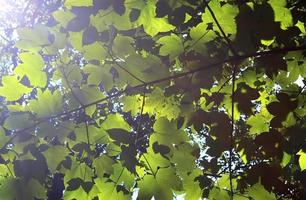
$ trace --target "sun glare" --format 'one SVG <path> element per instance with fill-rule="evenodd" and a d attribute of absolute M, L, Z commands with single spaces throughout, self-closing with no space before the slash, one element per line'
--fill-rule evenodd
<path fill-rule="evenodd" d="M 5 0 L 0 0 L 0 11 L 4 11 L 6 9 L 10 6 L 8 2 Z"/>

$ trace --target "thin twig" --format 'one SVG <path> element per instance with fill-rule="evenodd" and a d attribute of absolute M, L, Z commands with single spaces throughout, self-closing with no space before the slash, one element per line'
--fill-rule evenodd
<path fill-rule="evenodd" d="M 228 37 L 227 36 L 220 24 L 215 15 L 213 11 L 207 3 L 206 6 L 208 9 L 213 19 L 217 25 L 218 28 L 226 41 L 228 45 L 230 50 L 233 54 L 234 56 L 238 55 L 232 45 L 232 43 Z M 207 2 L 204 0 L 204 4 L 205 3 Z"/>
<path fill-rule="evenodd" d="M 15 177 L 10 168 L 7 163 L 6 165 L 5 163 L 5 165 L 7 168 L 9 172 L 12 177 Z"/>
<path fill-rule="evenodd" d="M 226 80 L 220 87 L 217 92 L 218 93 L 224 88 L 227 83 L 231 80 L 233 76 L 231 75 L 230 77 L 226 79 Z"/>
<path fill-rule="evenodd" d="M 90 146 L 90 140 L 89 133 L 88 122 L 86 119 L 85 123 L 85 127 L 87 140 L 88 146 Z"/>
<path fill-rule="evenodd" d="M 103 46 L 105 50 L 106 50 L 108 54 L 111 58 L 114 63 L 122 70 L 124 71 L 132 77 L 142 83 L 144 83 L 146 82 L 142 80 L 128 70 L 123 66 L 115 59 L 110 51 L 112 50 L 109 50 Z"/>
<path fill-rule="evenodd" d="M 234 120 L 234 99 L 236 72 L 236 65 L 234 62 L 232 69 L 233 72 L 232 77 L 232 117 L 231 121 L 232 125 L 231 130 L 230 137 L 229 162 L 229 169 L 230 175 L 229 173 L 230 183 L 230 194 L 231 192 L 230 199 L 232 200 L 234 192 L 233 191 L 233 183 L 232 178 L 233 180 L 232 173 L 232 160 L 234 144 L 235 125 Z M 229 48 L 233 55 L 236 56 L 238 55 L 233 46 L 231 41 L 227 36 L 220 24 L 213 11 L 207 3 L 206 6 L 208 9 L 214 21 L 217 25 L 218 28 L 226 41 Z M 204 0 L 204 4 L 205 3 L 207 2 Z M 222 87 L 219 89 L 222 89 L 223 85 Z M 227 82 L 226 80 L 225 84 Z"/>
<path fill-rule="evenodd" d="M 193 47 L 204 37 L 205 37 L 205 35 L 210 31 L 207 31 L 205 32 L 193 43 L 189 46 L 188 47 L 187 46 L 185 50 L 187 50 Z"/>
<path fill-rule="evenodd" d="M 189 90 L 192 85 L 191 84 L 194 74 L 194 73 L 190 75 L 192 76 L 189 77 L 187 86 L 185 87 L 183 92 L 179 95 L 178 94 L 178 98 L 180 98 Z"/>
<path fill-rule="evenodd" d="M 136 145 L 139 135 L 140 128 L 142 124 L 142 117 L 145 104 L 145 100 L 146 96 L 145 97 L 145 93 L 144 91 L 142 98 L 143 96 L 142 103 L 142 104 L 140 112 L 140 118 L 138 123 L 136 132 L 135 145 Z"/>
<path fill-rule="evenodd" d="M 69 82 L 68 78 L 65 73 L 63 67 L 59 67 L 62 74 L 66 82 L 69 89 L 70 90 L 72 95 L 81 106 L 83 106 L 83 103 L 81 101 L 74 92 Z"/>
<path fill-rule="evenodd" d="M 305 90 L 306 84 L 304 84 L 304 85 L 300 90 L 298 94 L 297 94 L 295 98 L 299 97 L 301 94 L 304 95 L 303 92 L 304 88 Z"/>
<path fill-rule="evenodd" d="M 114 190 L 117 185 L 122 175 L 125 168 L 123 167 L 116 181 L 115 180 L 115 185 Z"/>
<path fill-rule="evenodd" d="M 233 184 L 232 177 L 233 179 L 232 170 L 232 162 L 234 143 L 235 142 L 234 139 L 235 128 L 234 117 L 234 111 L 235 93 L 236 71 L 236 67 L 234 64 L 233 69 L 232 86 L 232 102 L 231 123 L 232 121 L 231 126 L 230 143 L 230 147 L 229 154 L 230 152 L 229 163 L 230 181 L 231 199 L 233 199 Z"/>
<path fill-rule="evenodd" d="M 156 172 L 154 172 L 152 168 L 145 155 L 146 154 L 141 155 L 143 156 L 145 160 L 148 165 L 149 168 L 152 173 L 153 177 L 156 178 Z"/>

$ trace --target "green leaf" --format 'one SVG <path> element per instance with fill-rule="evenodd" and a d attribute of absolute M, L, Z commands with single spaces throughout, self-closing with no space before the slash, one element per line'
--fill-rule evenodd
<path fill-rule="evenodd" d="M 276 200 L 276 198 L 274 194 L 268 192 L 260 183 L 257 183 L 251 187 L 248 192 L 248 193 L 246 194 L 254 199 L 259 199 L 272 200 Z"/>
<path fill-rule="evenodd" d="M 127 112 L 131 111 L 132 115 L 134 116 L 141 111 L 142 101 L 143 97 L 142 99 L 140 95 L 135 95 L 131 96 L 124 96 L 122 99 L 123 107 L 123 111 L 126 112 Z"/>
<path fill-rule="evenodd" d="M 200 176 L 202 173 L 200 169 L 195 169 L 197 170 L 193 170 L 189 175 L 184 175 L 183 182 L 183 186 L 185 193 L 185 194 L 184 198 L 187 200 L 196 200 L 201 199 L 202 193 L 202 191 L 199 185 L 199 182 L 194 180 L 197 178 L 196 177 Z"/>
<path fill-rule="evenodd" d="M 179 144 L 188 140 L 188 138 L 185 132 L 176 128 L 176 121 L 169 122 L 166 118 L 160 118 L 154 123 L 153 130 L 154 128 L 154 133 L 155 134 L 151 135 L 150 140 L 151 142 L 156 141 L 160 144 L 166 145 L 171 147 L 174 144 Z"/>
<path fill-rule="evenodd" d="M 139 192 L 139 198 L 143 200 L 150 200 L 154 195 L 154 199 L 160 200 L 165 199 L 169 200 L 172 199 L 173 195 L 172 191 L 171 190 L 167 184 L 165 187 L 164 187 L 158 183 L 156 179 L 151 175 L 147 175 L 142 179 L 144 180 L 139 181 L 138 184 L 140 189 Z"/>
<path fill-rule="evenodd" d="M 30 84 L 37 87 L 45 87 L 45 86 L 47 82 L 47 74 L 43 71 L 45 64 L 43 59 L 39 54 L 33 53 L 23 53 L 19 55 L 19 57 L 23 63 L 18 66 L 15 70 L 15 73 L 21 76 L 25 75 L 26 76 L 27 76 L 30 81 Z"/>
<path fill-rule="evenodd" d="M 64 49 L 67 43 L 67 34 L 65 33 L 60 32 L 56 30 L 50 30 L 51 34 L 52 32 L 52 37 L 54 37 L 54 40 L 52 44 L 48 46 L 43 49 L 43 53 L 47 55 L 54 55 L 61 50 Z"/>
<path fill-rule="evenodd" d="M 117 192 L 115 183 L 109 182 L 108 182 L 104 179 L 95 179 L 95 183 L 97 187 L 99 192 L 98 191 L 98 195 L 97 193 L 99 199 L 111 199 L 122 200 L 126 200 L 130 199 L 130 196 L 124 194 L 123 191 Z"/>
<path fill-rule="evenodd" d="M 226 199 L 230 199 L 229 192 L 221 188 L 217 187 L 212 187 L 214 188 L 210 191 L 209 195 L 209 199 L 213 200 Z"/>
<path fill-rule="evenodd" d="M 65 158 L 68 154 L 68 149 L 62 146 L 57 145 L 55 146 L 50 146 L 47 150 L 43 152 L 43 154 L 45 157 L 46 161 L 48 165 L 48 167 L 51 172 L 51 173 L 55 173 L 57 168 L 59 165 Z"/>
<path fill-rule="evenodd" d="M 55 70 L 54 74 L 53 75 L 53 80 L 56 81 L 61 81 L 63 86 L 68 89 L 71 93 L 69 86 L 70 87 L 74 85 L 78 85 L 80 86 L 83 79 L 82 72 L 79 66 L 75 65 L 68 65 L 70 64 L 63 66 L 58 66 Z"/>
<path fill-rule="evenodd" d="M 87 60 L 99 60 L 97 61 L 104 60 L 108 55 L 107 50 L 102 44 L 98 42 L 94 42 L 93 44 L 88 44 L 90 45 L 83 46 L 84 56 Z"/>
<path fill-rule="evenodd" d="M 91 181 L 94 176 L 93 170 L 87 165 L 84 163 L 80 163 L 77 161 L 73 160 L 71 165 L 70 169 L 65 169 L 65 171 L 63 170 L 65 173 L 64 179 L 64 183 L 66 183 L 70 180 L 72 179 L 79 178 L 83 180 L 84 182 L 89 181 Z"/>
<path fill-rule="evenodd" d="M 190 31 L 190 36 L 192 39 L 193 40 L 189 41 L 189 46 L 199 53 L 203 53 L 207 52 L 207 43 L 212 40 L 216 37 L 216 35 L 213 31 L 209 30 L 205 30 L 207 29 L 207 24 L 203 22 L 194 27 L 192 27 Z"/>
<path fill-rule="evenodd" d="M 299 163 L 301 170 L 302 171 L 306 169 L 306 153 L 301 150 L 296 154 L 300 156 L 299 159 Z"/>
<path fill-rule="evenodd" d="M 107 155 L 111 157 L 116 156 L 117 156 L 121 153 L 121 149 L 120 146 L 119 146 L 114 143 L 110 143 L 107 145 L 106 152 L 107 150 Z"/>
<path fill-rule="evenodd" d="M 281 164 L 283 167 L 284 167 L 289 164 L 291 159 L 291 155 L 286 153 L 284 150 L 283 154 L 283 158 Z"/>
<path fill-rule="evenodd" d="M 30 110 L 36 113 L 37 117 L 41 118 L 46 117 L 51 115 L 55 115 L 61 112 L 62 110 L 62 96 L 59 90 L 53 92 L 52 94 L 50 90 L 41 91 L 43 90 L 38 90 L 37 94 L 37 98 L 36 100 L 32 100 L 29 102 L 29 106 Z"/>
<path fill-rule="evenodd" d="M 78 104 L 86 105 L 91 103 L 102 99 L 105 97 L 103 93 L 101 92 L 97 86 L 91 85 L 84 85 L 84 86 L 79 89 L 80 88 L 77 88 L 73 90 L 73 95 L 72 93 L 70 94 L 72 98 L 71 102 L 71 107 L 76 107 L 81 106 Z"/>
<path fill-rule="evenodd" d="M 102 32 L 106 30 L 109 31 L 109 26 L 114 26 L 116 29 L 121 30 L 129 30 L 133 28 L 135 28 L 135 26 L 130 20 L 129 16 L 130 12 L 127 11 L 123 13 L 125 14 L 120 15 L 116 13 L 112 7 L 108 7 L 110 8 L 103 10 L 103 9 L 99 11 L 96 15 L 92 16 L 90 16 L 90 21 L 93 26 L 99 31 L 97 32 Z M 120 5 L 120 0 L 119 3 Z"/>
<path fill-rule="evenodd" d="M 114 171 L 110 178 L 116 183 L 120 185 L 121 184 L 122 184 L 128 189 L 129 189 L 133 186 L 134 182 L 134 175 L 130 172 L 124 167 L 119 163 L 117 163 L 113 165 L 113 167 Z"/>
<path fill-rule="evenodd" d="M 84 51 L 82 41 L 83 36 L 83 32 L 70 32 L 69 35 L 70 36 L 69 39 L 71 45 L 77 50 L 81 52 L 83 52 Z M 91 45 L 93 45 L 92 43 Z M 90 57 L 90 54 L 89 55 Z"/>
<path fill-rule="evenodd" d="M 88 197 L 87 194 L 82 187 L 80 187 L 74 190 L 70 191 L 67 191 L 69 190 L 64 191 L 63 198 L 65 200 L 73 200 L 78 199 L 91 200 L 86 197 Z"/>
<path fill-rule="evenodd" d="M 111 139 L 115 141 L 115 144 L 119 145 L 122 144 L 131 144 L 133 142 L 131 137 L 128 131 L 127 131 L 123 129 L 111 129 L 107 130 L 107 131 Z"/>
<path fill-rule="evenodd" d="M 119 35 L 114 39 L 113 43 L 113 47 L 112 48 L 115 56 L 119 56 L 119 57 L 123 58 L 128 55 L 135 51 L 134 47 L 132 46 L 133 40 L 131 37 L 123 36 Z"/>
<path fill-rule="evenodd" d="M 174 34 L 169 35 L 171 36 L 165 36 L 160 38 L 157 42 L 158 43 L 162 45 L 159 52 L 160 52 L 160 55 L 165 56 L 169 55 L 170 59 L 171 60 L 172 60 L 178 56 L 184 51 L 184 47 L 182 41 L 180 37 Z"/>
<path fill-rule="evenodd" d="M 163 18 L 156 18 L 155 15 L 156 6 L 154 0 L 150 0 L 146 2 L 148 3 L 147 4 L 141 11 L 141 13 L 137 21 L 138 26 L 139 25 L 143 25 L 143 27 L 146 33 L 153 37 L 154 36 L 161 32 L 167 32 L 174 29 L 175 27 L 168 23 L 167 19 Z"/>
<path fill-rule="evenodd" d="M 0 125 L 0 148 L 4 146 L 6 143 L 7 142 L 9 141 L 10 137 L 6 136 L 5 131 Z"/>
<path fill-rule="evenodd" d="M 169 160 L 159 154 L 155 153 L 154 152 L 151 147 L 148 150 L 147 148 L 147 153 L 146 153 L 142 156 L 140 160 L 144 163 L 145 163 L 150 174 L 156 174 L 159 168 L 166 168 L 170 166 L 170 164 Z"/>
<path fill-rule="evenodd" d="M 101 66 L 90 64 L 89 64 L 84 67 L 84 72 L 88 74 L 88 80 L 87 78 L 88 84 L 96 85 L 97 87 L 101 82 L 103 85 L 103 86 L 107 91 L 111 89 L 114 85 L 113 77 L 111 73 L 111 67 L 107 65 Z"/>
<path fill-rule="evenodd" d="M 28 181 L 22 180 L 24 179 L 14 178 L 5 178 L 1 177 L 0 180 L 0 194 L 2 199 L 7 199 L 7 200 L 11 199 L 15 199 L 19 200 L 24 199 L 32 199 L 36 198 L 41 199 L 45 199 L 47 198 L 45 189 L 37 180 L 31 179 Z"/>
<path fill-rule="evenodd" d="M 1 96 L 5 97 L 7 101 L 15 101 L 21 98 L 23 95 L 28 93 L 32 91 L 32 89 L 27 87 L 19 82 L 15 76 L 5 76 L 3 77 L 2 78 L 2 85 L 0 88 L 0 96 Z"/>
<path fill-rule="evenodd" d="M 89 123 L 88 127 L 88 131 L 89 141 L 91 144 L 92 142 L 101 144 L 105 144 L 109 142 L 108 136 L 103 129 L 94 125 L 90 125 Z M 78 125 L 78 127 L 74 129 L 75 137 L 76 137 L 75 140 L 76 143 L 86 143 L 88 142 L 87 133 L 86 127 L 84 123 L 80 125 Z"/>
<path fill-rule="evenodd" d="M 290 9 L 286 7 L 287 1 L 285 0 L 269 0 L 268 2 L 271 6 L 273 8 L 274 12 L 275 21 L 280 22 L 281 22 L 281 27 L 282 29 L 286 29 L 291 26 L 293 25 L 293 21 Z"/>
<path fill-rule="evenodd" d="M 38 11 L 35 4 L 14 3 L 1 11 L 0 17 L 2 29 L 0 72 L 0 199 L 9 200 L 56 199 L 55 192 L 64 199 L 74 200 L 113 199 L 123 200 L 134 199 L 163 200 L 179 199 L 196 200 L 201 199 L 224 200 L 231 199 L 230 188 L 234 189 L 233 200 L 290 198 L 287 193 L 298 199 L 303 192 L 303 183 L 298 175 L 306 170 L 304 118 L 306 114 L 305 95 L 305 80 L 306 74 L 304 46 L 305 40 L 305 24 L 302 1 L 284 0 L 255 0 L 251 1 L 215 0 L 206 1 L 146 0 L 41 0 Z M 251 164 L 250 168 L 239 168 L 235 177 L 231 181 L 226 171 L 228 151 L 231 146 L 231 126 L 235 125 L 235 148 L 238 158 L 231 161 L 234 167 Z M 232 44 L 239 57 L 230 54 L 228 43 Z M 233 65 L 237 69 L 233 86 Z M 13 23 L 2 17 L 12 18 Z"/>
<path fill-rule="evenodd" d="M 56 137 L 60 140 L 66 139 L 67 136 L 74 130 L 74 126 L 76 126 L 71 122 L 62 122 L 60 126 L 56 126 L 52 123 L 48 122 L 47 122 L 37 125 L 38 128 L 37 133 L 38 137 L 51 139 L 55 137 Z"/>
<path fill-rule="evenodd" d="M 50 44 L 50 42 L 48 38 L 49 34 L 47 27 L 43 25 L 37 25 L 32 28 L 21 28 L 17 30 L 18 35 L 19 37 L 19 41 L 17 41 L 16 46 L 19 48 L 36 52 L 42 48 L 42 46 Z"/>
<path fill-rule="evenodd" d="M 190 172 L 196 168 L 196 157 L 192 155 L 194 149 L 192 145 L 188 143 L 184 143 L 182 144 L 177 146 L 173 152 L 173 155 L 171 159 L 172 162 L 176 163 L 178 172 L 182 173 L 183 172 Z"/>
<path fill-rule="evenodd" d="M 74 6 L 77 7 L 88 6 L 92 6 L 93 4 L 93 0 L 65 0 L 65 6 L 70 7 Z"/>
<path fill-rule="evenodd" d="M 64 190 L 63 199 L 66 200 L 73 200 L 77 199 L 88 200 L 92 200 L 96 198 L 99 192 L 98 188 L 94 185 L 93 186 L 89 192 L 85 191 L 83 187 L 81 187 L 81 186 L 74 190 Z"/>
<path fill-rule="evenodd" d="M 29 127 L 33 124 L 30 117 L 29 113 L 12 113 L 6 118 L 4 122 L 3 127 L 9 130 L 20 130 Z"/>
<path fill-rule="evenodd" d="M 139 198 L 142 199 L 151 199 L 154 195 L 154 199 L 159 200 L 165 199 L 169 199 L 169 200 L 173 198 L 173 194 L 172 189 L 177 191 L 181 189 L 182 186 L 179 177 L 175 175 L 174 171 L 170 168 L 165 168 L 167 169 L 161 169 L 157 172 L 155 177 L 151 175 L 148 175 L 144 176 L 143 180 L 142 180 L 138 182 L 139 188 Z"/>
<path fill-rule="evenodd" d="M 57 10 L 52 14 L 56 21 L 58 21 L 61 26 L 66 27 L 67 25 L 75 16 L 73 13 L 68 10 L 60 9 L 62 10 Z"/>
<path fill-rule="evenodd" d="M 114 170 L 113 168 L 114 160 L 109 157 L 105 155 L 101 155 L 103 156 L 99 157 L 93 161 L 93 165 L 95 168 L 96 172 L 98 176 L 98 177 L 103 178 L 104 174 L 105 173 L 112 174 Z"/>
<path fill-rule="evenodd" d="M 226 174 L 222 175 L 222 177 L 218 179 L 217 183 L 214 185 L 216 185 L 221 188 L 224 189 L 228 189 L 229 191 L 230 187 L 230 178 L 229 174 Z M 232 182 L 233 188 L 234 190 L 237 186 L 237 182 L 236 179 L 233 179 Z"/>
<path fill-rule="evenodd" d="M 117 71 L 119 76 L 116 80 L 120 85 L 125 85 L 127 84 L 132 86 L 137 85 L 141 82 L 140 81 L 135 79 L 135 77 L 134 77 L 129 74 L 127 74 L 126 70 L 133 74 L 135 76 L 139 79 L 143 80 L 144 81 L 151 81 L 159 79 L 168 75 L 169 75 L 169 71 L 168 69 L 161 61 L 157 56 L 153 55 L 149 55 L 145 57 L 141 55 L 134 53 L 133 54 L 129 56 L 125 59 L 125 63 L 124 61 L 116 61 L 122 66 L 114 65 L 114 66 Z M 123 67 L 125 70 L 121 69 Z"/>
<path fill-rule="evenodd" d="M 267 123 L 267 119 L 263 116 L 259 114 L 255 115 L 250 116 L 245 123 L 251 126 L 250 130 L 249 130 L 251 135 L 258 134 L 265 132 L 267 132 L 269 129 L 269 123 Z"/>
<path fill-rule="evenodd" d="M 304 23 L 298 20 L 298 21 L 295 26 L 298 27 L 301 32 L 305 35 L 306 31 L 305 32 L 305 27 Z"/>
<path fill-rule="evenodd" d="M 168 120 L 172 120 L 177 118 L 179 116 L 180 112 L 180 108 L 178 102 L 176 102 L 173 96 L 169 97 L 165 97 L 164 93 L 163 92 L 160 88 L 155 88 L 151 93 L 146 96 L 145 102 L 144 113 L 147 113 L 151 115 L 155 114 L 159 114 L 156 116 L 161 117 L 167 117 Z"/>
<path fill-rule="evenodd" d="M 212 0 L 208 4 L 213 11 L 216 18 L 223 30 L 226 34 L 236 34 L 237 29 L 235 19 L 238 13 L 238 7 L 227 3 L 225 5 L 221 6 L 220 1 L 216 0 Z M 202 16 L 203 23 L 213 23 L 213 30 L 219 32 L 221 32 L 220 31 L 217 25 L 208 9 L 209 8 L 206 8 L 204 13 Z M 206 30 L 207 29 L 203 29 L 202 32 Z"/>
<path fill-rule="evenodd" d="M 128 132 L 132 131 L 130 126 L 124 119 L 121 115 L 117 113 L 118 114 L 112 114 L 108 115 L 107 119 L 102 123 L 102 128 L 106 130 L 115 129 L 122 129 L 127 131 Z"/>

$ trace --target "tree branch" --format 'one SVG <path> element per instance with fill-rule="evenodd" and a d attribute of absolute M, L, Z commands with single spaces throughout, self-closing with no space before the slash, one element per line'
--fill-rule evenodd
<path fill-rule="evenodd" d="M 234 141 L 235 126 L 234 119 L 234 109 L 235 95 L 235 91 L 236 73 L 236 67 L 234 64 L 233 68 L 232 83 L 232 97 L 231 101 L 232 105 L 231 104 L 232 109 L 231 116 L 231 129 L 230 140 L 230 144 L 229 155 L 230 153 L 229 162 L 229 169 L 230 175 L 229 173 L 230 183 L 230 187 L 231 197 L 229 198 L 233 199 L 234 192 L 233 192 L 232 169 L 232 159 L 233 155 Z"/>
<path fill-rule="evenodd" d="M 232 52 L 234 56 L 238 55 L 233 47 L 231 42 L 229 38 L 227 36 L 220 24 L 215 15 L 213 11 L 210 7 L 206 2 L 205 0 L 204 0 L 204 4 L 206 4 L 206 6 L 208 9 L 212 17 L 216 24 L 222 35 L 226 41 L 228 45 L 231 52 Z"/>
<path fill-rule="evenodd" d="M 109 50 L 103 46 L 105 50 L 106 50 L 108 54 L 111 58 L 114 63 L 122 70 L 124 71 L 132 77 L 142 83 L 144 83 L 146 82 L 142 80 L 136 76 L 120 64 L 113 56 L 111 52 L 111 50 Z"/>
<path fill-rule="evenodd" d="M 124 94 L 147 86 L 154 85 L 179 78 L 195 73 L 203 71 L 208 70 L 214 67 L 221 66 L 224 64 L 229 63 L 240 61 L 248 58 L 255 57 L 260 57 L 290 52 L 293 51 L 306 50 L 306 45 L 298 47 L 291 47 L 279 49 L 273 49 L 268 51 L 264 51 L 247 54 L 243 55 L 233 56 L 218 62 L 212 64 L 206 65 L 202 67 L 185 72 L 166 77 L 149 82 L 138 85 L 121 90 L 116 93 L 104 98 L 100 99 L 88 104 L 84 105 L 81 107 L 65 112 L 60 113 L 52 116 L 40 119 L 33 125 L 17 131 L 11 136 L 10 140 L 6 142 L 0 151 L 4 149 L 7 145 L 11 143 L 12 141 L 19 133 L 28 131 L 34 128 L 38 125 L 44 122 L 54 119 L 63 117 L 67 115 L 83 109 L 102 102 L 119 96 Z"/>

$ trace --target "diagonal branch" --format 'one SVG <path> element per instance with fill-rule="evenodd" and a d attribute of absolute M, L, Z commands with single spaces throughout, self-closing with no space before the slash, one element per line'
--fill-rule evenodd
<path fill-rule="evenodd" d="M 111 50 L 109 50 L 105 47 L 103 46 L 105 50 L 106 50 L 108 54 L 111 58 L 114 63 L 122 70 L 124 71 L 132 77 L 142 83 L 144 83 L 146 82 L 142 80 L 128 70 L 117 61 L 112 54 Z"/>
<path fill-rule="evenodd" d="M 234 56 L 238 55 L 232 45 L 232 43 L 230 39 L 229 39 L 221 26 L 214 13 L 210 6 L 207 4 L 205 0 L 204 0 L 204 4 L 206 4 L 206 6 L 212 17 L 216 24 L 222 35 L 226 41 L 228 45 L 230 50 L 233 54 Z"/>
<path fill-rule="evenodd" d="M 142 154 L 142 156 L 143 156 L 145 160 L 148 165 L 149 169 L 152 173 L 153 177 L 156 178 L 156 176 L 157 170 L 155 173 L 154 171 L 147 159 L 145 155 L 146 154 Z"/>
<path fill-rule="evenodd" d="M 185 72 L 166 77 L 149 82 L 138 85 L 121 90 L 116 93 L 109 96 L 90 103 L 78 108 L 74 109 L 44 118 L 38 119 L 37 122 L 30 126 L 20 130 L 14 132 L 14 135 L 11 136 L 10 140 L 6 142 L 0 150 L 0 151 L 5 149 L 7 145 L 11 143 L 16 136 L 20 133 L 29 131 L 33 129 L 38 125 L 44 122 L 54 119 L 63 117 L 75 112 L 91 106 L 102 102 L 110 99 L 118 97 L 126 93 L 148 86 L 155 85 L 161 83 L 179 78 L 195 73 L 211 69 L 215 67 L 219 67 L 226 63 L 230 63 L 240 61 L 248 58 L 255 57 L 260 57 L 278 54 L 285 53 L 293 51 L 306 50 L 306 45 L 302 46 L 296 47 L 291 47 L 279 49 L 273 49 L 268 51 L 264 51 L 247 54 L 243 55 L 233 56 L 218 62 L 212 64 L 206 65 L 202 67 Z"/>

